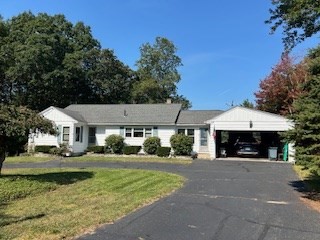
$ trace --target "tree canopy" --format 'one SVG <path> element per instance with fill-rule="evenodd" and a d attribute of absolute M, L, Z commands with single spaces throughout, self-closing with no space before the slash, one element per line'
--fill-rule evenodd
<path fill-rule="evenodd" d="M 146 103 L 165 102 L 169 97 L 175 102 L 182 103 L 185 108 L 191 107 L 191 103 L 183 96 L 177 94 L 177 85 L 181 78 L 181 77 L 178 71 L 178 67 L 182 66 L 182 62 L 180 58 L 176 53 L 177 49 L 173 43 L 167 39 L 162 37 L 157 37 L 154 44 L 146 43 L 140 47 L 140 59 L 136 62 L 137 70 L 137 74 L 139 78 L 139 82 L 137 82 L 134 88 L 133 95 L 134 101 L 138 103 Z"/>
<path fill-rule="evenodd" d="M 273 113 L 284 115 L 292 114 L 294 110 L 293 107 L 293 103 L 302 93 L 301 84 L 307 81 L 307 61 L 305 60 L 295 64 L 295 59 L 287 53 L 282 56 L 282 57 L 278 64 L 273 67 L 271 73 L 264 79 L 260 82 L 259 87 L 260 89 L 255 93 L 257 108 L 261 110 L 266 111 Z"/>
<path fill-rule="evenodd" d="M 121 103 L 130 101 L 130 93 L 134 72 L 117 59 L 111 50 L 101 48 L 100 43 L 92 36 L 90 27 L 86 26 L 81 22 L 73 24 L 62 15 L 50 16 L 44 13 L 35 15 L 30 12 L 26 12 L 6 21 L 0 19 L 0 65 L 0 101 L 16 105 L 23 105 L 36 110 L 42 110 L 51 105 L 63 107 L 73 103 Z"/>
<path fill-rule="evenodd" d="M 271 29 L 271 33 L 273 33 L 281 26 L 283 29 L 283 42 L 286 50 L 290 50 L 299 43 L 308 38 L 319 32 L 320 28 L 320 0 L 272 0 L 272 4 L 274 5 L 274 9 L 269 9 L 271 15 L 269 19 L 265 23 L 272 24 Z"/>
<path fill-rule="evenodd" d="M 240 105 L 240 106 L 248 108 L 254 109 L 255 107 L 253 103 L 248 100 L 250 99 L 245 99 Z"/>
<path fill-rule="evenodd" d="M 22 136 L 26 135 L 31 132 L 47 133 L 54 134 L 56 132 L 51 121 L 45 119 L 40 115 L 33 111 L 25 107 L 17 107 L 12 105 L 0 104 L 0 174 L 1 172 L 2 164 L 5 158 L 6 147 L 8 143 L 7 140 L 11 137 Z"/>

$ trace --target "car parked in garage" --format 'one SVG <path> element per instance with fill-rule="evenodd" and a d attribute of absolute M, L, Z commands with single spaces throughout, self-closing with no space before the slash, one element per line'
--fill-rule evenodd
<path fill-rule="evenodd" d="M 237 149 L 236 154 L 239 156 L 250 156 L 255 157 L 259 156 L 260 152 L 259 151 L 258 145 L 254 143 L 239 143 Z"/>

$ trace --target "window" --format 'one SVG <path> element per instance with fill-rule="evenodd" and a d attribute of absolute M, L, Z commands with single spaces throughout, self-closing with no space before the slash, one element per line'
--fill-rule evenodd
<path fill-rule="evenodd" d="M 182 134 L 185 135 L 185 129 L 178 129 L 178 134 Z"/>
<path fill-rule="evenodd" d="M 75 132 L 76 136 L 75 137 L 75 141 L 78 142 L 82 142 L 83 140 L 83 126 L 79 127 L 76 127 Z"/>
<path fill-rule="evenodd" d="M 88 142 L 90 144 L 96 144 L 96 135 L 95 137 L 96 133 L 96 128 L 94 127 L 89 127 L 89 131 Z"/>
<path fill-rule="evenodd" d="M 125 131 L 125 137 L 132 137 L 132 128 L 126 128 Z"/>
<path fill-rule="evenodd" d="M 70 128 L 71 127 L 63 127 L 62 141 L 65 143 L 69 143 Z"/>
<path fill-rule="evenodd" d="M 133 136 L 136 137 L 141 137 L 142 138 L 143 137 L 144 129 L 142 128 L 134 128 Z"/>
<path fill-rule="evenodd" d="M 207 142 L 208 138 L 208 129 L 206 128 L 201 128 L 200 131 L 200 145 L 203 146 L 208 146 L 208 140 Z"/>
<path fill-rule="evenodd" d="M 177 133 L 180 134 L 186 135 L 190 137 L 191 138 L 193 143 L 194 143 L 194 129 L 178 129 Z"/>
<path fill-rule="evenodd" d="M 158 136 L 158 128 L 156 127 L 144 127 L 146 128 L 140 127 L 134 127 L 136 128 L 130 127 L 123 127 L 122 136 L 123 136 L 127 138 L 146 138 L 154 136 Z"/>
<path fill-rule="evenodd" d="M 151 137 L 152 135 L 152 129 L 150 128 L 145 128 L 145 138 Z"/>
<path fill-rule="evenodd" d="M 193 144 L 194 142 L 194 129 L 187 129 L 187 136 L 189 136 L 192 140 Z"/>
<path fill-rule="evenodd" d="M 80 131 L 81 133 L 80 127 L 76 127 L 75 135 L 76 134 L 75 140 L 76 142 L 80 142 Z"/>

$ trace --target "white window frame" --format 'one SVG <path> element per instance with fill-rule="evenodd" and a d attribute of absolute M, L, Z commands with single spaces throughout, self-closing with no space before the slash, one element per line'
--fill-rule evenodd
<path fill-rule="evenodd" d="M 70 126 L 63 126 L 62 133 L 62 142 L 65 143 L 69 143 L 70 139 Z M 68 131 L 66 134 L 65 130 L 68 129 Z M 67 140 L 65 140 L 65 138 L 67 135 Z"/>
<path fill-rule="evenodd" d="M 124 127 L 124 137 L 127 138 L 146 138 L 154 136 L 154 127 L 143 127 L 135 126 L 131 126 L 129 127 Z M 137 134 L 141 135 L 142 136 L 137 136 Z"/>
<path fill-rule="evenodd" d="M 125 137 L 128 138 L 132 138 L 133 136 L 132 130 L 134 130 L 130 127 L 126 127 L 125 130 Z"/>
<path fill-rule="evenodd" d="M 142 127 L 134 127 L 133 130 L 133 138 L 144 138 L 144 128 Z M 135 136 L 139 134 L 139 135 L 142 133 L 142 136 L 137 136 Z"/>
<path fill-rule="evenodd" d="M 146 138 L 154 136 L 153 135 L 153 128 L 149 127 L 145 127 L 147 128 L 144 128 L 144 137 Z"/>

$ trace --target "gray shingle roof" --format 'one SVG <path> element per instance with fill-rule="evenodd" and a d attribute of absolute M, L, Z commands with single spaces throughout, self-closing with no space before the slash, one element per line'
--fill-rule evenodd
<path fill-rule="evenodd" d="M 81 114 L 75 111 L 70 110 L 66 109 L 61 109 L 63 108 L 54 107 L 57 109 L 67 115 L 71 117 L 77 121 L 82 122 L 87 122 Z"/>
<path fill-rule="evenodd" d="M 94 124 L 122 124 L 151 125 L 156 124 L 171 125 L 175 124 L 181 108 L 181 104 L 76 104 L 67 106 L 65 109 L 66 111 L 76 112 L 82 116 L 86 122 Z"/>
<path fill-rule="evenodd" d="M 181 124 L 187 125 L 188 124 L 192 125 L 205 124 L 205 121 L 209 120 L 219 115 L 225 111 L 219 110 L 183 110 L 182 112 L 181 110 L 177 123 L 178 125 Z"/>

